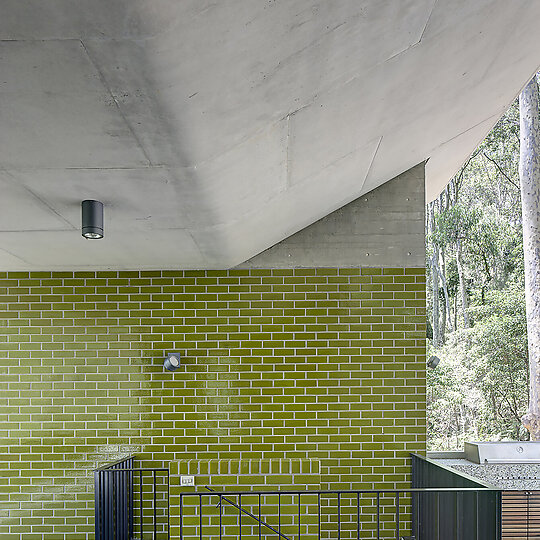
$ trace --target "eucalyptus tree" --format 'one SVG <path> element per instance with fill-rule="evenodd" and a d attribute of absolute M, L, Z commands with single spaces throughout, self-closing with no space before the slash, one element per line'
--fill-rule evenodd
<path fill-rule="evenodd" d="M 520 422 L 528 404 L 528 360 L 526 334 L 521 205 L 519 171 L 519 105 L 517 99 L 434 202 L 426 208 L 429 328 L 438 323 L 438 330 L 429 344 L 431 351 L 442 359 L 439 366 L 428 374 L 428 437 L 431 448 L 451 448 L 468 439 L 495 440 L 506 438 L 526 439 L 530 435 Z"/>
<path fill-rule="evenodd" d="M 523 424 L 529 431 L 533 440 L 540 440 L 540 126 L 538 84 L 535 75 L 522 91 L 519 98 L 520 112 L 520 162 L 519 167 L 521 188 L 525 282 L 528 344 L 530 379 L 530 391 L 529 404 L 526 414 L 522 417 Z"/>

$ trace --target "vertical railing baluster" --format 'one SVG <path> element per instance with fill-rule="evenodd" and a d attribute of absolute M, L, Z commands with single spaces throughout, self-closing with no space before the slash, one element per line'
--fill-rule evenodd
<path fill-rule="evenodd" d="M 242 495 L 240 494 L 238 495 L 238 499 L 239 517 L 238 515 L 239 523 L 239 540 L 243 539 L 242 538 L 242 508 L 241 503 Z"/>
<path fill-rule="evenodd" d="M 129 540 L 129 500 L 128 481 L 127 476 L 129 471 L 125 471 L 122 473 L 123 481 L 123 493 L 124 491 L 123 501 L 125 505 L 123 511 L 123 519 L 125 531 L 125 540 Z M 128 468 L 124 465 L 124 469 Z"/>
<path fill-rule="evenodd" d="M 99 540 L 99 508 L 98 503 L 99 497 L 98 476 L 98 472 L 94 470 L 94 512 L 95 520 L 94 518 L 96 532 L 95 536 L 95 540 Z"/>
<path fill-rule="evenodd" d="M 359 540 L 360 538 L 360 494 L 361 493 L 357 492 L 357 539 Z"/>
<path fill-rule="evenodd" d="M 104 498 L 103 509 L 104 535 L 104 539 L 108 535 L 110 535 L 109 526 L 108 514 L 108 510 L 110 498 L 109 488 L 110 488 L 109 484 L 109 480 L 108 476 L 104 470 L 103 472 L 103 488 Z"/>
<path fill-rule="evenodd" d="M 220 540 L 222 540 L 222 495 L 219 495 L 219 536 Z"/>
<path fill-rule="evenodd" d="M 338 537 L 337 535 L 338 540 L 340 540 L 340 516 L 341 512 L 340 497 L 340 492 L 338 492 L 337 495 L 337 521 L 338 531 L 337 530 Z"/>
<path fill-rule="evenodd" d="M 261 527 L 261 495 L 259 492 L 258 499 L 258 528 L 259 540 L 261 540 L 261 532 L 262 534 Z"/>
<path fill-rule="evenodd" d="M 400 498 L 400 494 L 398 490 L 396 493 L 396 540 L 399 540 L 400 519 L 400 510 L 399 506 Z"/>
<path fill-rule="evenodd" d="M 119 476 L 118 480 L 119 488 L 118 507 L 119 521 L 118 525 L 119 529 L 119 533 L 118 536 L 120 540 L 124 540 L 125 514 L 125 507 L 124 502 L 125 498 L 124 481 L 124 474 L 121 470 L 124 468 L 122 464 L 118 467 L 119 471 Z"/>
<path fill-rule="evenodd" d="M 129 482 L 130 502 L 131 506 L 130 507 L 130 528 L 129 539 L 131 539 L 134 535 L 134 474 L 133 469 L 129 473 Z M 131 457 L 130 464 L 130 469 L 134 468 L 134 461 Z"/>
<path fill-rule="evenodd" d="M 121 486 L 122 494 L 119 500 L 119 504 L 122 508 L 119 509 L 119 514 L 121 514 L 121 518 L 120 525 L 121 529 L 119 537 L 123 540 L 128 540 L 123 537 L 127 532 L 127 527 L 128 525 L 126 520 L 127 516 L 126 512 L 127 510 L 127 493 L 125 487 L 125 473 L 122 471 L 119 478 L 119 485 Z M 124 469 L 125 467 L 121 465 L 120 469 Z"/>
<path fill-rule="evenodd" d="M 202 503 L 202 495 L 199 494 L 199 540 L 202 540 L 203 536 L 202 531 L 203 525 L 202 516 L 203 518 Z"/>
<path fill-rule="evenodd" d="M 321 495 L 319 491 L 318 496 L 318 540 L 321 540 Z"/>
<path fill-rule="evenodd" d="M 156 472 L 157 471 L 153 470 L 153 524 L 154 540 L 156 540 L 157 536 L 157 514 L 156 493 Z"/>
<path fill-rule="evenodd" d="M 278 493 L 278 529 L 279 533 L 278 535 L 280 539 L 281 537 L 281 493 Z"/>
<path fill-rule="evenodd" d="M 115 479 L 113 474 L 108 470 L 108 474 L 110 481 L 109 483 L 111 487 L 110 493 L 109 508 L 109 516 L 110 526 L 109 524 L 110 530 L 111 538 L 114 538 L 114 528 L 115 510 L 114 506 L 115 494 Z"/>
<path fill-rule="evenodd" d="M 183 496 L 184 495 L 180 494 L 179 509 L 180 529 L 180 540 L 183 540 Z"/>
<path fill-rule="evenodd" d="M 114 473 L 114 471 L 119 469 L 119 466 L 115 466 L 111 474 L 114 482 L 115 489 L 113 497 L 114 523 L 113 527 L 114 535 L 114 540 L 122 540 L 119 537 L 120 526 L 121 522 L 120 523 L 121 516 L 120 507 L 119 503 L 121 494 L 121 489 L 120 476 Z"/>
<path fill-rule="evenodd" d="M 116 503 L 116 476 L 114 472 L 110 472 L 112 479 L 112 526 L 113 536 L 114 540 L 117 540 L 116 534 L 117 526 L 117 520 L 116 522 L 117 515 L 115 501 Z"/>
<path fill-rule="evenodd" d="M 122 512 L 122 520 L 124 532 L 124 539 L 128 540 L 129 527 L 128 514 L 129 506 L 127 486 L 127 472 L 123 471 L 121 474 L 123 496 L 122 497 L 122 503 L 123 507 Z M 123 469 L 126 468 L 124 463 Z"/>
<path fill-rule="evenodd" d="M 128 486 L 130 497 L 129 522 L 129 533 L 128 540 L 132 539 L 134 535 L 134 486 L 133 477 L 134 473 L 133 470 L 130 470 L 128 478 L 129 486 Z M 130 462 L 130 469 L 134 469 L 134 464 Z"/>
<path fill-rule="evenodd" d="M 115 516 L 114 507 L 114 495 L 115 489 L 114 476 L 109 471 L 107 472 L 109 479 L 109 527 L 111 538 L 114 538 L 114 514 Z"/>
<path fill-rule="evenodd" d="M 98 498 L 99 510 L 98 531 L 98 535 L 96 535 L 96 540 L 103 540 L 103 508 L 102 510 L 103 502 L 103 490 L 102 471 L 97 471 L 97 478 L 99 489 L 99 494 Z"/>
<path fill-rule="evenodd" d="M 122 473 L 123 481 L 123 494 L 124 492 L 123 499 L 124 506 L 123 513 L 123 521 L 124 525 L 123 525 L 125 532 L 125 540 L 129 540 L 129 500 L 128 481 L 127 476 L 129 472 L 124 470 Z M 127 469 L 126 463 L 128 462 L 124 462 L 124 466 L 123 469 Z"/>
<path fill-rule="evenodd" d="M 377 540 L 380 540 L 380 492 L 377 492 Z"/>
<path fill-rule="evenodd" d="M 113 472 L 120 469 L 120 465 L 113 467 L 112 478 L 113 476 L 116 488 L 116 493 L 113 502 L 115 514 L 114 527 L 114 540 L 122 540 L 121 535 L 121 521 L 122 517 L 121 508 L 121 504 L 120 504 L 122 495 L 121 484 L 121 473 L 117 473 Z"/>
<path fill-rule="evenodd" d="M 108 499 L 109 494 L 108 493 L 107 476 L 104 470 L 101 472 L 102 494 L 102 539 L 104 539 L 107 533 L 107 529 L 108 525 L 106 520 L 106 516 Z"/>
<path fill-rule="evenodd" d="M 168 467 L 166 472 L 167 490 L 167 539 L 170 540 L 170 475 Z"/>
<path fill-rule="evenodd" d="M 116 513 L 117 517 L 115 523 L 115 539 L 119 540 L 123 540 L 122 526 L 123 522 L 122 501 L 123 494 L 122 487 L 122 480 L 121 465 L 114 468 L 120 472 L 116 473 L 113 473 L 117 487 L 117 494 L 114 501 Z"/>
<path fill-rule="evenodd" d="M 132 474 L 133 473 L 129 470 L 125 474 L 126 482 L 126 488 L 128 501 L 127 516 L 128 525 L 127 536 L 127 540 L 129 540 L 132 538 L 131 521 L 132 495 L 130 479 Z M 128 470 L 133 467 L 128 463 Z"/>
<path fill-rule="evenodd" d="M 100 492 L 100 540 L 103 540 L 105 532 L 104 525 L 104 518 L 105 510 L 104 512 L 105 491 L 103 474 L 103 470 L 99 472 Z"/>
<path fill-rule="evenodd" d="M 94 471 L 94 512 L 95 520 L 94 518 L 96 532 L 95 536 L 95 540 L 100 540 L 99 521 L 100 518 L 99 513 L 100 508 L 99 507 L 99 494 L 100 496 L 99 487 L 99 471 Z"/>
<path fill-rule="evenodd" d="M 105 494 L 104 509 L 104 535 L 111 535 L 110 524 L 110 503 L 111 497 L 110 488 L 111 490 L 110 476 L 108 472 L 104 471 L 104 484 L 105 488 L 104 492 Z"/>
<path fill-rule="evenodd" d="M 99 540 L 103 540 L 103 492 L 104 492 L 103 488 L 102 471 L 98 471 L 99 496 L 99 525 L 98 523 Z"/>
<path fill-rule="evenodd" d="M 300 540 L 301 536 L 301 494 L 302 493 L 298 492 L 298 536 L 299 540 Z"/>
<path fill-rule="evenodd" d="M 106 535 L 112 536 L 113 532 L 112 527 L 112 502 L 113 498 L 112 491 L 113 487 L 111 473 L 107 470 L 105 473 L 106 484 L 107 488 L 106 513 Z"/>

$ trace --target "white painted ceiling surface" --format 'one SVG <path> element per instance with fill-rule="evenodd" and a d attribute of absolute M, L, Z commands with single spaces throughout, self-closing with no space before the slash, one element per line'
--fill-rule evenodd
<path fill-rule="evenodd" d="M 0 270 L 47 269 L 227 268 L 240 263 L 426 159 L 428 198 L 436 195 L 509 104 L 540 64 L 540 2 L 528 0 L 280 0 L 2 0 L 0 7 Z M 105 239 L 89 242 L 80 236 L 80 202 L 88 197 L 105 203 Z"/>

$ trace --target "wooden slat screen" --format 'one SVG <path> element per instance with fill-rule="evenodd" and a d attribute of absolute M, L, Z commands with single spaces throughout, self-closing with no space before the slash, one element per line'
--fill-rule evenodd
<path fill-rule="evenodd" d="M 540 491 L 504 491 L 502 494 L 502 539 L 540 540 Z"/>

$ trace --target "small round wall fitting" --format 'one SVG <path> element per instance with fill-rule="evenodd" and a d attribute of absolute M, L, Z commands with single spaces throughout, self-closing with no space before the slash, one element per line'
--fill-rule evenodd
<path fill-rule="evenodd" d="M 165 369 L 169 370 L 170 371 L 174 371 L 178 369 L 180 364 L 180 353 L 174 352 L 168 352 L 164 364 Z"/>
<path fill-rule="evenodd" d="M 88 239 L 99 239 L 103 238 L 103 203 L 95 200 L 85 200 L 81 202 L 82 218 L 82 236 Z"/>

